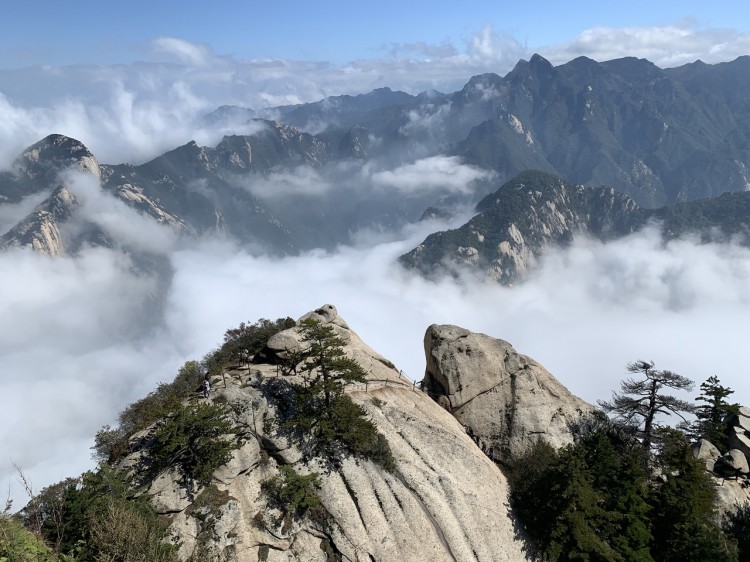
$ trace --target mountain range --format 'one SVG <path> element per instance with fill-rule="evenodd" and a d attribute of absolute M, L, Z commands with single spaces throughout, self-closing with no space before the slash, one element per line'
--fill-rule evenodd
<path fill-rule="evenodd" d="M 653 219 L 665 219 L 665 234 L 719 227 L 729 234 L 743 231 L 746 223 L 744 194 L 750 184 L 750 102 L 746 94 L 750 85 L 750 56 L 712 66 L 700 62 L 664 70 L 643 59 L 626 58 L 601 63 L 582 57 L 556 67 L 538 55 L 519 63 L 505 77 L 489 73 L 471 78 L 462 90 L 452 93 L 426 92 L 416 96 L 383 88 L 362 95 L 330 97 L 315 103 L 256 110 L 225 105 L 204 117 L 204 124 L 225 128 L 228 123 L 247 134 L 228 135 L 211 148 L 190 142 L 142 164 L 103 164 L 82 142 L 55 133 L 23 151 L 10 170 L 0 173 L 0 203 L 26 210 L 23 203 L 34 200 L 37 206 L 2 226 L 2 246 L 28 246 L 47 254 L 73 253 L 87 244 L 127 247 L 116 233 L 82 211 L 74 177 L 62 172 L 70 168 L 88 175 L 101 190 L 155 221 L 187 236 L 220 235 L 235 239 L 250 251 L 284 255 L 351 243 L 360 230 L 394 231 L 421 218 L 449 216 L 474 205 L 480 213 L 466 228 L 448 236 L 436 234 L 401 262 L 422 272 L 433 271 L 447 255 L 454 262 L 481 263 L 491 276 L 507 284 L 519 279 L 547 244 L 559 244 L 581 231 L 605 240 L 631 232 Z M 515 180 L 517 187 L 502 187 L 525 170 L 538 170 L 567 180 L 533 179 L 561 186 L 523 192 L 517 186 L 531 181 L 528 175 Z M 525 246 L 496 236 L 512 223 L 529 243 Z M 443 180 L 459 171 L 470 173 L 458 180 Z M 515 217 L 533 207 L 537 216 Z M 470 243 L 470 236 L 484 236 L 485 242 Z M 709 204 L 705 199 L 731 192 Z"/>
<path fill-rule="evenodd" d="M 643 208 L 629 196 L 608 187 L 595 188 L 569 182 L 558 176 L 540 171 L 530 170 L 521 173 L 478 203 L 476 215 L 460 228 L 432 233 L 417 247 L 400 258 L 402 264 L 429 277 L 472 272 L 510 286 L 528 277 L 540 258 L 555 248 L 565 247 L 576 237 L 583 235 L 607 242 L 640 230 L 650 224 L 659 230 L 664 241 L 693 233 L 704 241 L 726 241 L 732 238 L 746 244 L 750 239 L 750 192 L 729 192 L 714 198 L 685 202 L 653 209 Z"/>

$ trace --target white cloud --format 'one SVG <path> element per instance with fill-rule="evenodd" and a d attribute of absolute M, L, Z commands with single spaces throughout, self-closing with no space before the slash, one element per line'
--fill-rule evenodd
<path fill-rule="evenodd" d="M 658 65 L 672 66 L 701 59 L 707 62 L 725 61 L 750 52 L 750 35 L 724 29 L 702 28 L 687 21 L 670 25 L 638 28 L 592 28 L 570 41 L 550 46 L 527 47 L 510 35 L 499 33 L 488 25 L 457 46 L 447 41 L 433 45 L 422 42 L 390 45 L 385 57 L 356 60 L 340 66 L 324 61 L 265 59 L 243 60 L 214 53 L 211 47 L 171 36 L 154 39 L 154 52 L 163 58 L 157 62 L 104 66 L 35 67 L 0 71 L 0 168 L 5 167 L 22 148 L 55 131 L 80 139 L 105 163 L 141 162 L 175 146 L 201 136 L 215 142 L 219 139 L 196 126 L 196 119 L 220 105 L 236 105 L 255 109 L 315 101 L 334 95 L 363 93 L 384 86 L 416 94 L 424 90 L 454 91 L 463 87 L 472 75 L 492 72 L 504 75 L 519 61 L 537 51 L 558 65 L 583 54 L 601 61 L 623 56 L 647 57 Z"/>
<path fill-rule="evenodd" d="M 49 190 L 25 197 L 17 203 L 13 204 L 4 203 L 0 205 L 0 235 L 4 234 L 30 213 L 31 213 L 36 206 L 44 201 L 50 194 Z"/>
<path fill-rule="evenodd" d="M 330 253 L 318 251 L 291 258 L 254 257 L 227 242 L 205 241 L 199 246 L 171 252 L 173 274 L 165 307 L 160 313 L 153 300 L 155 279 L 136 273 L 126 257 L 110 250 L 88 250 L 77 258 L 49 259 L 19 250 L 0 255 L 0 354 L 3 358 L 0 430 L 4 458 L 0 458 L 0 488 L 13 481 L 10 457 L 29 473 L 37 488 L 90 466 L 88 447 L 97 428 L 113 421 L 120 408 L 151 390 L 157 381 L 170 379 L 185 360 L 198 358 L 218 344 L 225 329 L 242 321 L 300 315 L 325 303 L 332 303 L 366 342 L 389 358 L 411 378 L 420 379 L 424 372 L 423 333 L 430 323 L 451 323 L 507 340 L 519 350 L 541 362 L 571 390 L 590 401 L 607 397 L 625 375 L 625 363 L 640 358 L 655 361 L 658 367 L 672 369 L 699 382 L 714 374 L 736 391 L 735 400 L 750 404 L 750 383 L 742 373 L 750 298 L 745 291 L 750 273 L 750 250 L 739 246 L 673 241 L 663 246 L 653 230 L 608 245 L 582 239 L 566 251 L 549 255 L 532 281 L 511 289 L 472 280 L 461 286 L 451 279 L 433 283 L 400 270 L 393 260 L 423 239 L 426 225 L 416 225 L 400 238 L 361 248 L 346 247 Z"/>
<path fill-rule="evenodd" d="M 182 39 L 173 37 L 160 37 L 152 41 L 154 49 L 157 53 L 164 53 L 175 57 L 178 61 L 191 66 L 206 66 L 213 58 L 213 52 L 209 45 L 202 45 Z"/>
<path fill-rule="evenodd" d="M 630 56 L 647 59 L 663 68 L 677 66 L 693 62 L 699 59 L 707 63 L 714 63 L 732 60 L 740 56 L 750 54 L 750 34 L 742 33 L 730 29 L 700 28 L 694 22 L 687 21 L 670 25 L 646 27 L 629 27 L 621 28 L 599 27 L 585 30 L 569 42 L 550 46 L 540 49 L 540 53 L 555 64 L 560 64 L 582 55 L 599 61 L 603 61 Z"/>
<path fill-rule="evenodd" d="M 471 185 L 474 181 L 489 179 L 493 176 L 492 172 L 461 163 L 460 157 L 439 155 L 418 160 L 416 162 L 400 166 L 392 170 L 379 171 L 372 174 L 372 181 L 374 185 L 410 193 L 430 191 L 437 192 L 444 191 L 458 193 L 469 194 L 474 192 Z"/>
<path fill-rule="evenodd" d="M 75 230 L 80 222 L 85 220 L 95 224 L 104 232 L 127 248 L 138 252 L 165 253 L 172 249 L 177 241 L 177 234 L 171 227 L 156 222 L 150 217 L 140 213 L 109 193 L 102 190 L 97 179 L 93 175 L 76 172 L 66 172 L 62 176 L 64 182 L 77 197 L 80 206 L 73 224 L 66 224 L 65 228 Z"/>
<path fill-rule="evenodd" d="M 279 170 L 271 173 L 267 176 L 252 176 L 242 183 L 251 193 L 263 199 L 298 195 L 319 196 L 325 194 L 334 187 L 333 183 L 321 175 L 320 171 L 308 166 L 299 166 L 291 170 Z"/>

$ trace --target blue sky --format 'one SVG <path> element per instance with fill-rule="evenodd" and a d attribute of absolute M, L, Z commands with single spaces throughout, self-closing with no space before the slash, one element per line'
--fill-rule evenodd
<path fill-rule="evenodd" d="M 106 3 L 81 0 L 69 2 L 26 0 L 5 3 L 0 32 L 0 68 L 14 68 L 36 64 L 65 65 L 80 63 L 111 64 L 155 59 L 151 44 L 155 38 L 167 36 L 212 46 L 215 53 L 241 59 L 272 58 L 327 61 L 338 64 L 365 58 L 380 58 L 389 54 L 391 45 L 423 43 L 434 46 L 448 43 L 459 49 L 485 26 L 491 26 L 496 33 L 511 37 L 534 50 L 571 41 L 585 30 L 598 27 L 659 27 L 688 22 L 697 29 L 730 29 L 747 34 L 750 24 L 750 2 L 728 0 L 719 4 L 693 1 L 665 1 L 597 2 L 586 0 L 573 3 L 542 1 L 515 3 L 482 0 L 382 1 L 371 3 L 332 0 L 315 2 L 259 2 L 235 1 L 210 3 L 136 0 L 119 3 Z"/>

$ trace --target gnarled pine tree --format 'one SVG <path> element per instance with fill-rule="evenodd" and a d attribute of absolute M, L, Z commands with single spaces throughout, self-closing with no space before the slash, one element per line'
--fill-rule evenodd
<path fill-rule="evenodd" d="M 642 447 L 645 453 L 650 453 L 655 429 L 659 426 L 655 416 L 659 414 L 676 414 L 684 420 L 683 412 L 691 413 L 695 407 L 686 401 L 662 392 L 662 388 L 691 391 L 694 385 L 693 381 L 672 371 L 655 369 L 653 362 L 639 360 L 627 365 L 628 372 L 641 375 L 640 379 L 629 378 L 621 383 L 621 392 L 613 392 L 612 401 L 597 401 L 601 409 L 607 413 L 614 413 L 620 421 L 637 427 L 641 440 Z"/>

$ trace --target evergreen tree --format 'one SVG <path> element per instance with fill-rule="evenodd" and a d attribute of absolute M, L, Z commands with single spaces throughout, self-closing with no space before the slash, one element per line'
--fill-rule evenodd
<path fill-rule="evenodd" d="M 728 439 L 730 417 L 739 413 L 739 405 L 726 402 L 726 398 L 735 392 L 729 388 L 722 386 L 718 377 L 712 376 L 700 385 L 701 393 L 695 400 L 705 403 L 695 409 L 696 420 L 690 425 L 689 434 L 694 440 L 705 439 L 709 441 L 723 453 L 727 452 L 729 448 Z"/>
<path fill-rule="evenodd" d="M 684 434 L 672 428 L 662 428 L 659 447 L 656 459 L 657 465 L 664 477 L 661 483 L 657 482 L 651 498 L 653 542 L 651 552 L 654 559 L 666 562 L 731 562 L 737 560 L 734 545 L 722 532 L 714 517 L 714 500 L 715 490 L 702 462 L 694 458 L 691 447 Z"/>
<path fill-rule="evenodd" d="M 645 453 L 650 454 L 654 431 L 659 425 L 656 419 L 657 414 L 676 414 L 684 419 L 682 412 L 693 412 L 693 406 L 684 400 L 662 393 L 663 387 L 679 390 L 692 390 L 694 382 L 687 378 L 668 370 L 656 370 L 653 363 L 640 360 L 627 365 L 628 372 L 640 374 L 641 378 L 637 380 L 630 378 L 621 383 L 621 393 L 613 392 L 612 401 L 598 401 L 599 406 L 607 413 L 614 413 L 620 421 L 638 428 L 641 438 L 642 447 Z"/>
<path fill-rule="evenodd" d="M 737 507 L 736 511 L 727 515 L 723 523 L 723 530 L 728 535 L 737 543 L 738 557 L 739 562 L 750 562 L 750 503 L 745 503 Z"/>
<path fill-rule="evenodd" d="M 296 356 L 302 360 L 295 370 L 301 374 L 305 384 L 293 388 L 294 398 L 293 405 L 282 413 L 283 420 L 279 424 L 280 430 L 295 434 L 306 457 L 316 457 L 326 463 L 328 468 L 338 467 L 346 455 L 351 454 L 371 459 L 390 471 L 394 466 L 394 460 L 387 443 L 375 426 L 367 417 L 366 411 L 345 394 L 346 387 L 354 383 L 365 383 L 367 374 L 357 362 L 345 355 L 343 340 L 336 335 L 334 327 L 308 318 L 300 324 L 300 330 L 305 348 Z"/>
<path fill-rule="evenodd" d="M 231 460 L 233 450 L 239 448 L 238 431 L 229 419 L 229 409 L 226 405 L 218 403 L 179 404 L 163 419 L 158 422 L 151 433 L 147 446 L 148 457 L 151 471 L 157 473 L 174 466 L 181 468 L 184 476 L 189 479 L 194 479 L 203 485 L 209 485 L 214 471 Z"/>
<path fill-rule="evenodd" d="M 648 549 L 651 537 L 649 530 L 646 477 L 639 444 L 630 436 L 621 432 L 606 420 L 598 420 L 577 437 L 575 444 L 556 451 L 546 444 L 538 443 L 531 452 L 512 464 L 509 474 L 514 507 L 543 560 L 584 560 L 653 562 Z"/>
<path fill-rule="evenodd" d="M 320 395 L 324 398 L 325 411 L 321 412 L 324 416 L 328 416 L 335 400 L 342 396 L 347 385 L 354 383 L 364 383 L 366 379 L 366 374 L 363 368 L 355 361 L 347 357 L 343 348 L 345 342 L 336 335 L 334 327 L 330 325 L 324 325 L 317 321 L 308 318 L 301 323 L 302 340 L 310 347 L 304 352 L 301 370 L 309 388 L 313 394 Z"/>

